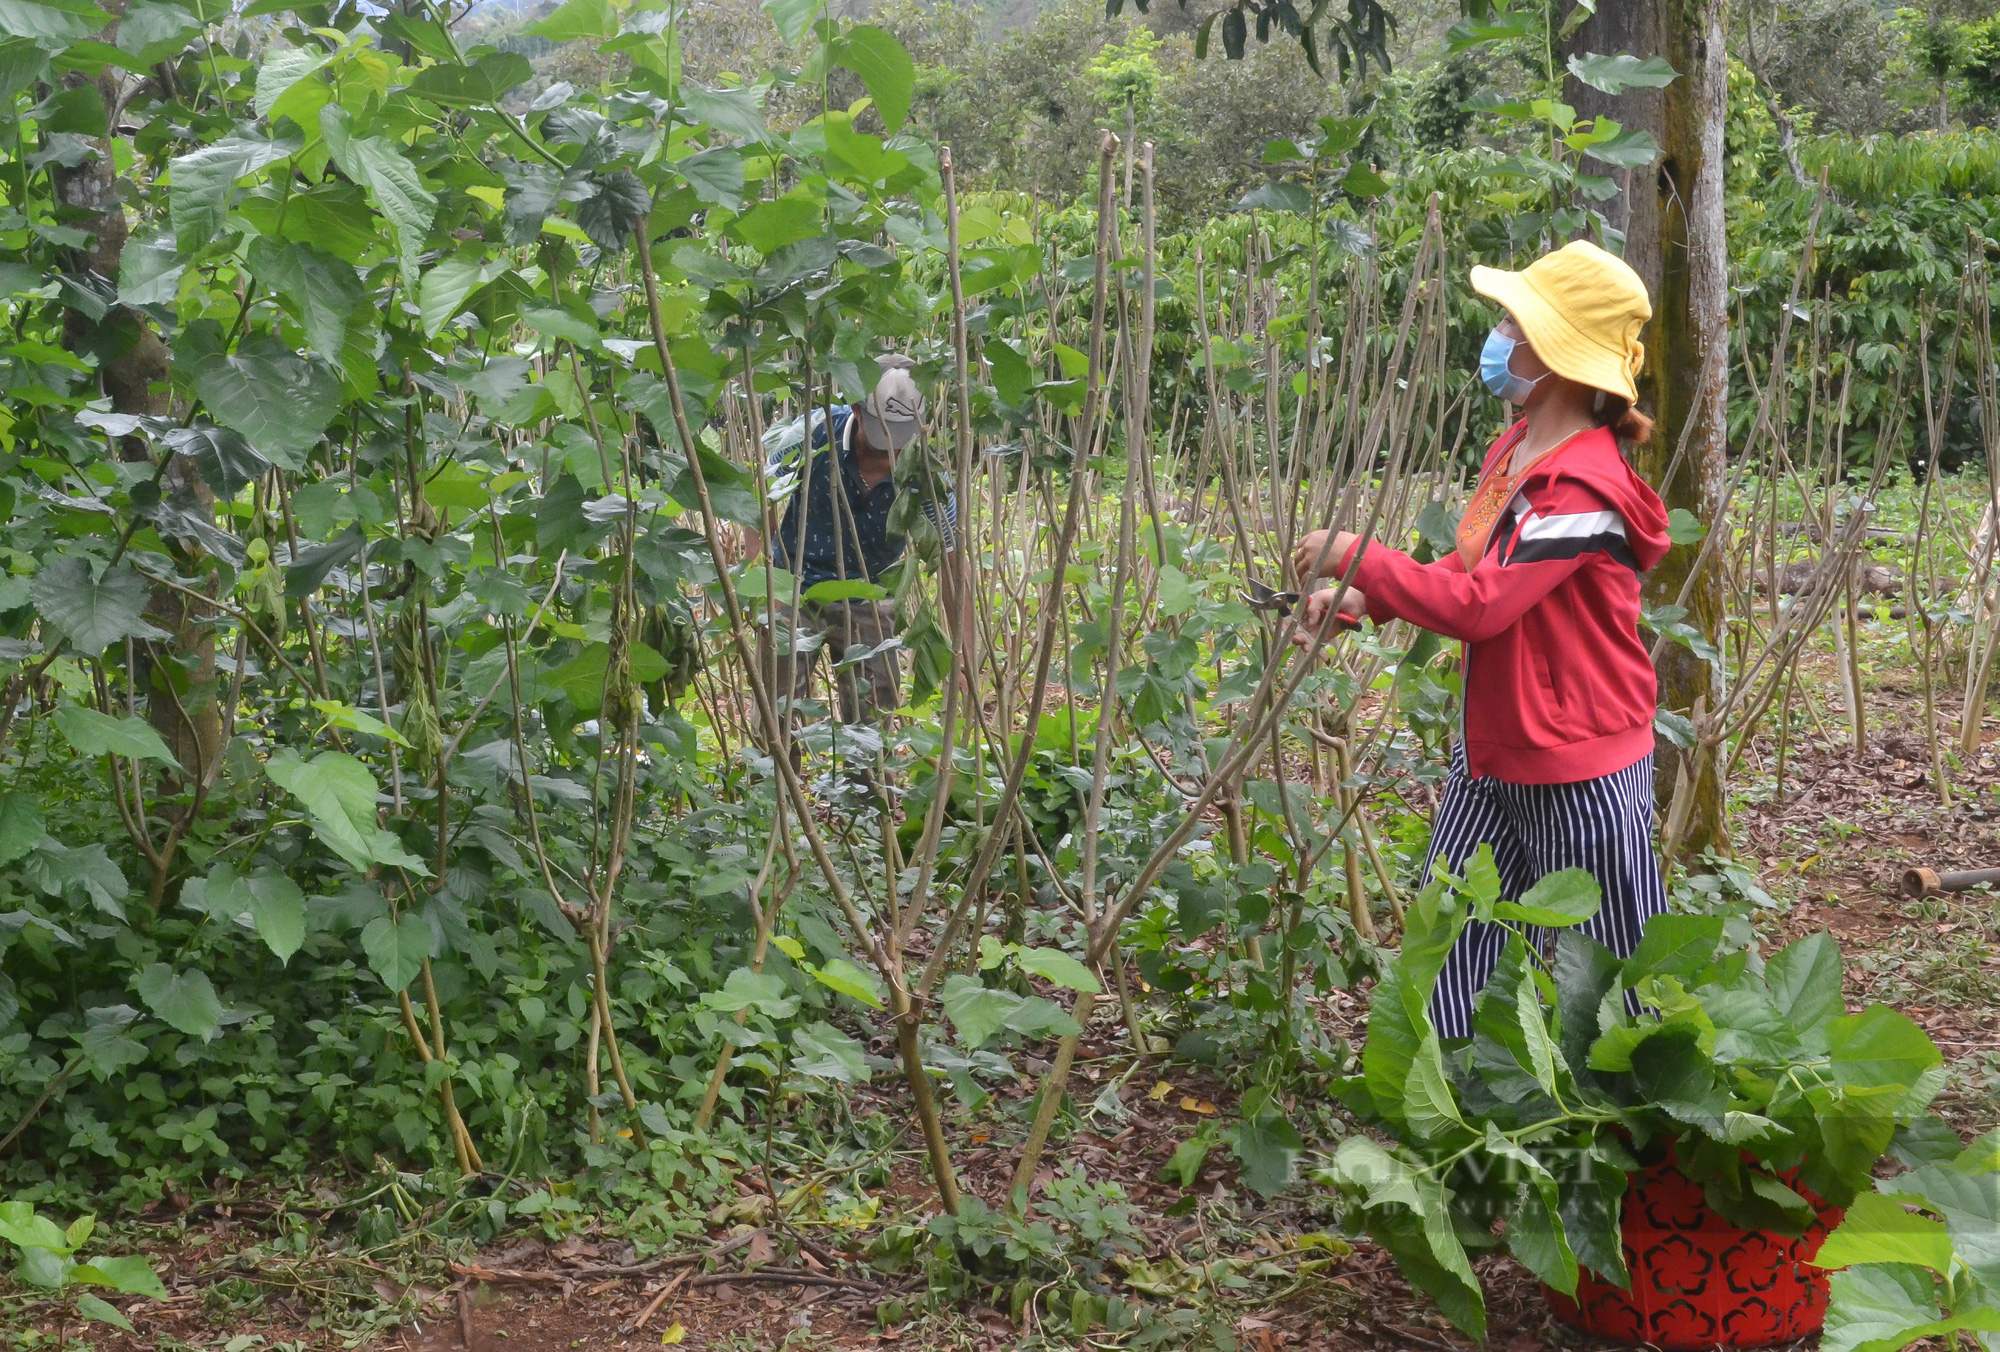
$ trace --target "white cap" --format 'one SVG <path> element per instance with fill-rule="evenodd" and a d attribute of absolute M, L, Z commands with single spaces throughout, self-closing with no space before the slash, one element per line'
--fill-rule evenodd
<path fill-rule="evenodd" d="M 876 388 L 859 409 L 869 443 L 880 448 L 900 450 L 921 433 L 925 409 L 924 400 L 909 372 L 912 364 L 908 358 L 894 355 L 877 359 L 883 370 Z"/>

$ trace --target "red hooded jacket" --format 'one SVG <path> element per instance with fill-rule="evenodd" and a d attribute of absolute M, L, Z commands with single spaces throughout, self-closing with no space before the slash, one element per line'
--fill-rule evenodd
<path fill-rule="evenodd" d="M 1640 578 L 1668 552 L 1667 516 L 1659 496 L 1628 466 L 1610 430 L 1599 428 L 1577 435 L 1532 465 L 1503 509 L 1479 563 L 1469 573 L 1456 550 L 1428 565 L 1380 542 L 1352 548 L 1337 570 L 1365 594 L 1371 620 L 1399 618 L 1464 643 L 1463 738 L 1471 774 L 1520 783 L 1565 783 L 1600 777 L 1628 767 L 1653 750 L 1658 686 L 1649 651 L 1639 638 Z M 1490 447 L 1482 475 L 1514 447 L 1518 424 Z"/>

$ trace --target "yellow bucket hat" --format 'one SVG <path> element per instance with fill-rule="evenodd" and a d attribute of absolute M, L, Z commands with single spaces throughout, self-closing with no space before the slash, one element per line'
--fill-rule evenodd
<path fill-rule="evenodd" d="M 1471 268 L 1471 283 L 1477 291 L 1503 305 L 1516 321 L 1536 355 L 1555 373 L 1636 404 L 1635 377 L 1643 364 L 1644 348 L 1637 335 L 1653 313 L 1645 285 L 1629 265 L 1593 243 L 1577 240 L 1540 258 L 1519 272 L 1481 266 Z"/>

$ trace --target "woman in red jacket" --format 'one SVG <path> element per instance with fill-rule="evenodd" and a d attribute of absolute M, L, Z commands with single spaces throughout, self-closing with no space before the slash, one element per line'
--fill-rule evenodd
<path fill-rule="evenodd" d="M 1516 272 L 1474 267 L 1472 285 L 1508 311 L 1481 353 L 1481 377 L 1495 395 L 1521 408 L 1521 418 L 1490 447 L 1451 554 L 1431 564 L 1348 532 L 1314 532 L 1299 545 L 1297 571 L 1348 580 L 1342 612 L 1383 622 L 1398 617 L 1464 643 L 1463 722 L 1433 831 L 1426 875 L 1441 859 L 1456 874 L 1481 844 L 1492 846 L 1507 898 L 1517 898 L 1543 876 L 1572 866 L 1589 870 L 1603 891 L 1599 914 L 1581 928 L 1624 957 L 1633 952 L 1645 921 L 1667 907 L 1652 841 L 1655 672 L 1638 632 L 1641 577 L 1667 552 L 1666 513 L 1658 496 L 1625 462 L 1618 440 L 1644 441 L 1652 422 L 1633 407 L 1643 350 L 1637 335 L 1652 311 L 1643 283 L 1626 264 L 1594 245 L 1577 241 Z M 1506 938 L 1500 927 L 1472 922 L 1450 955 L 1433 998 L 1431 1016 L 1443 1038 L 1470 1036 L 1473 999 L 1490 976 Z M 1308 645 L 1337 594 L 1330 588 L 1309 597 L 1295 641 Z"/>

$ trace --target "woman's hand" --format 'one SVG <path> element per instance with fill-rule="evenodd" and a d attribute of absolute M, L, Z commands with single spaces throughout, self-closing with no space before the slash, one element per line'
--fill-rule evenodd
<path fill-rule="evenodd" d="M 1336 566 L 1343 560 L 1359 538 L 1355 533 L 1345 531 L 1331 532 L 1323 529 L 1310 532 L 1300 540 L 1294 551 L 1293 566 L 1295 575 L 1302 584 L 1309 585 L 1321 577 L 1333 577 Z M 1331 549 L 1327 547 L 1329 535 L 1332 540 Z"/>
<path fill-rule="evenodd" d="M 1291 640 L 1296 646 L 1309 649 L 1313 644 L 1336 597 L 1336 590 L 1329 588 L 1312 593 L 1302 603 Z M 1363 592 L 1350 586 L 1340 598 L 1339 619 L 1335 621 L 1332 632 L 1345 628 L 1358 627 L 1360 618 L 1366 614 L 1367 602 Z"/>

